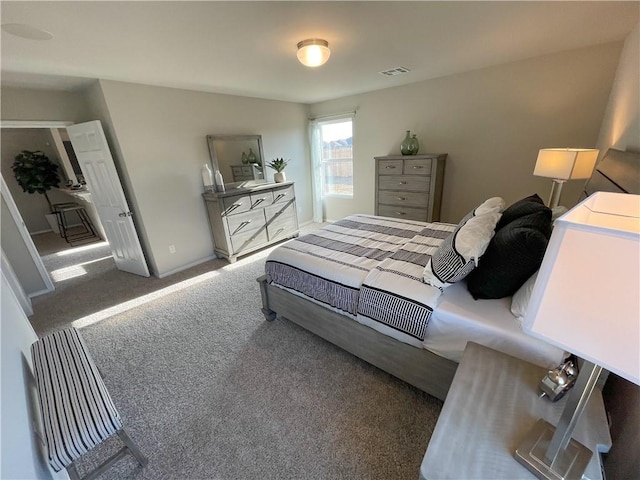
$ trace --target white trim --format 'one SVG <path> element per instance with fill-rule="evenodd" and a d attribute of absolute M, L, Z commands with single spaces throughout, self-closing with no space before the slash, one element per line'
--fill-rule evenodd
<path fill-rule="evenodd" d="M 47 289 L 37 294 L 52 292 L 55 288 L 51 279 L 36 248 L 30 235 L 23 221 L 18 209 L 2 175 L 0 173 L 1 189 L 0 187 L 2 198 L 4 199 L 22 237 L 26 247 L 29 252 L 40 275 Z"/>
<path fill-rule="evenodd" d="M 317 117 L 310 116 L 309 119 L 311 121 L 324 121 L 332 119 L 338 119 L 350 117 L 355 117 L 359 108 L 357 106 L 354 110 L 346 112 L 326 115 L 322 116 L 315 116 Z"/>
<path fill-rule="evenodd" d="M 28 297 L 14 271 L 3 250 L 1 250 L 1 269 L 2 273 L 22 308 L 27 316 L 33 315 L 33 310 L 30 298 Z"/>
<path fill-rule="evenodd" d="M 41 290 L 28 294 L 28 296 L 30 299 L 41 295 L 46 294 L 51 292 L 51 290 L 44 289 L 42 290 Z"/>
<path fill-rule="evenodd" d="M 64 128 L 75 123 L 66 121 L 52 121 L 12 120 L 2 120 L 0 123 L 0 128 Z"/>
<path fill-rule="evenodd" d="M 164 278 L 187 269 L 218 258 L 216 255 L 210 255 L 208 256 L 187 264 L 166 272 L 157 275 L 158 278 Z"/>

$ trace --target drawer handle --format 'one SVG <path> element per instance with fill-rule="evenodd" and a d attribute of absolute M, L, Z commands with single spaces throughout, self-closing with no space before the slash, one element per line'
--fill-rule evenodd
<path fill-rule="evenodd" d="M 251 223 L 251 220 L 247 220 L 240 223 L 233 233 L 234 234 L 238 233 L 238 232 L 246 226 Z"/>
<path fill-rule="evenodd" d="M 406 212 L 396 212 L 396 214 L 401 215 L 406 215 Z"/>
<path fill-rule="evenodd" d="M 283 193 L 279 194 L 275 199 L 274 202 L 276 202 L 287 195 L 287 193 Z"/>
<path fill-rule="evenodd" d="M 396 166 L 392 165 L 388 165 L 384 167 L 387 169 L 393 169 L 397 168 Z"/>
<path fill-rule="evenodd" d="M 407 181 L 400 181 L 399 184 L 402 185 L 406 185 L 407 183 Z"/>
<path fill-rule="evenodd" d="M 425 167 L 421 165 L 417 165 L 412 167 L 415 169 L 421 169 Z"/>
<path fill-rule="evenodd" d="M 237 202 L 239 203 L 234 203 L 230 206 L 230 210 L 232 210 L 240 207 L 241 205 L 242 207 L 242 202 Z"/>
<path fill-rule="evenodd" d="M 404 197 L 396 197 L 396 199 L 402 201 L 406 200 L 406 198 Z"/>
<path fill-rule="evenodd" d="M 259 198 L 261 199 L 257 199 L 254 204 L 253 204 L 251 208 L 253 208 L 258 205 L 264 201 L 265 201 L 265 198 Z"/>

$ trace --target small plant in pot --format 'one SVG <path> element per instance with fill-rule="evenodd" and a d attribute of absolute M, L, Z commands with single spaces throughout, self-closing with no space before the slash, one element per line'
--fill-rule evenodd
<path fill-rule="evenodd" d="M 39 193 L 44 195 L 49 207 L 49 212 L 53 214 L 53 208 L 47 193 L 50 189 L 60 186 L 60 178 L 57 172 L 59 166 L 54 163 L 41 151 L 34 151 L 22 150 L 15 158 L 12 168 L 16 179 L 18 183 L 25 192 L 32 193 Z M 54 224 L 50 221 L 51 227 Z"/>
<path fill-rule="evenodd" d="M 281 183 L 286 181 L 286 178 L 284 170 L 288 164 L 289 161 L 282 158 L 276 158 L 266 165 L 268 166 L 276 171 L 274 175 L 274 181 L 277 183 Z"/>

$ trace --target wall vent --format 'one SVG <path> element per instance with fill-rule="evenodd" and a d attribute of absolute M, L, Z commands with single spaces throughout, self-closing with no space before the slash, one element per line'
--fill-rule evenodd
<path fill-rule="evenodd" d="M 382 75 L 387 76 L 394 76 L 407 73 L 408 72 L 410 72 L 410 69 L 400 66 L 401 67 L 395 67 L 384 71 L 378 72 Z"/>

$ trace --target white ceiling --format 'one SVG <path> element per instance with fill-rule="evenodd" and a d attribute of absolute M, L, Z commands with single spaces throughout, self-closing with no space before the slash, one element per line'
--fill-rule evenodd
<path fill-rule="evenodd" d="M 0 22 L 25 24 L 50 32 L 55 37 L 48 41 L 28 40 L 1 32 L 1 80 L 3 85 L 74 90 L 97 78 L 308 103 L 410 83 L 556 52 L 623 39 L 640 20 L 640 2 L 429 2 L 425 1 L 359 2 L 242 2 L 127 1 L 43 2 L 1 1 Z M 313 37 L 328 39 L 332 53 L 327 65 L 314 69 L 304 67 L 296 60 L 296 42 Z M 409 74 L 385 78 L 377 72 L 399 66 L 410 68 Z"/>

